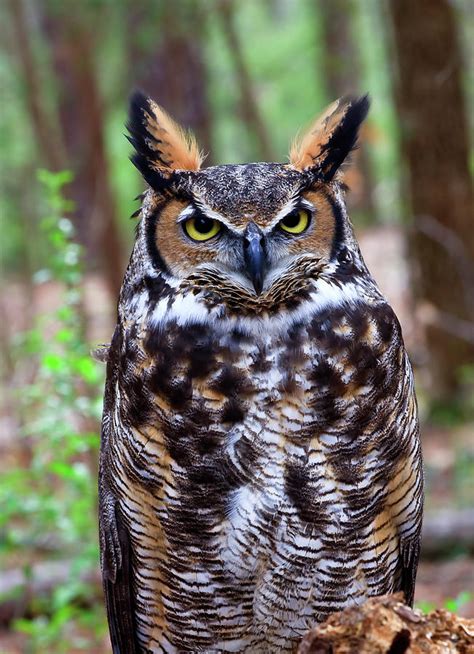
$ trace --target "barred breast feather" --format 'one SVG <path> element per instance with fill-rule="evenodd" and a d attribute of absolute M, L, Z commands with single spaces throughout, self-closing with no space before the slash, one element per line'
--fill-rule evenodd
<path fill-rule="evenodd" d="M 306 629 L 335 611 L 373 596 L 403 590 L 408 602 L 412 602 L 419 545 L 422 499 L 422 471 L 412 374 L 395 314 L 371 283 L 339 282 L 314 274 L 301 303 L 272 315 L 268 308 L 259 315 L 223 311 L 207 294 L 191 293 L 151 272 L 138 278 L 116 329 L 109 354 L 101 466 L 101 534 L 105 588 L 115 652 L 291 652 Z"/>

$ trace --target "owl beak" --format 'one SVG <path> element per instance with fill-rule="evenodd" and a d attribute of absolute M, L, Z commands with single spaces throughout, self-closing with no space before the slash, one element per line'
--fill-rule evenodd
<path fill-rule="evenodd" d="M 264 246 L 264 238 L 262 233 L 255 223 L 251 222 L 247 226 L 244 233 L 244 258 L 246 271 L 253 284 L 256 294 L 260 295 L 263 287 L 264 271 L 266 256 Z"/>

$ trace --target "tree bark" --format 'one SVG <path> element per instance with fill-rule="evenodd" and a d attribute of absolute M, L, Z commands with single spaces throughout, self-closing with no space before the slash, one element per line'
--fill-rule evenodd
<path fill-rule="evenodd" d="M 474 274 L 474 232 L 472 220 L 473 194 L 468 165 L 469 132 L 462 88 L 462 62 L 454 5 L 447 0 L 394 0 L 388 3 L 393 23 L 394 42 L 399 74 L 396 97 L 400 117 L 403 153 L 407 162 L 408 186 L 414 225 L 411 247 L 411 263 L 416 281 L 415 290 L 425 309 L 424 314 L 427 318 L 426 333 L 433 397 L 443 402 L 455 399 L 460 388 L 459 371 L 464 364 L 474 362 L 474 344 L 463 338 L 458 326 L 474 322 L 474 304 L 472 293 Z"/>

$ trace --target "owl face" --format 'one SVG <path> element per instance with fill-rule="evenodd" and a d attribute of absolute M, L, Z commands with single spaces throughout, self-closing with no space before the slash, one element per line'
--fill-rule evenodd
<path fill-rule="evenodd" d="M 344 225 L 345 215 L 340 206 L 342 185 L 337 171 L 356 141 L 358 128 L 368 109 L 368 99 L 338 101 L 333 104 L 292 149 L 289 164 L 265 163 L 219 166 L 200 169 L 201 160 L 194 140 L 184 133 L 152 100 L 136 94 L 131 104 L 130 139 L 137 152 L 133 159 L 151 188 L 153 210 L 145 216 L 149 258 L 159 270 L 181 284 L 220 295 L 224 301 L 237 293 L 246 294 L 257 304 L 270 294 L 275 300 L 275 289 L 283 284 L 297 293 L 297 285 L 287 283 L 309 273 L 320 274 L 347 246 Z"/>

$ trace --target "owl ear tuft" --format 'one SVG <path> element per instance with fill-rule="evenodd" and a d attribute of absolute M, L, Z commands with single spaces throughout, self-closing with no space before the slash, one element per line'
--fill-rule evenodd
<path fill-rule="evenodd" d="M 311 126 L 301 138 L 295 139 L 290 151 L 290 164 L 300 171 L 313 170 L 323 181 L 330 181 L 355 145 L 357 141 L 359 127 L 367 115 L 370 104 L 369 97 L 366 95 L 359 98 L 343 97 L 331 104 L 326 110 Z"/>
<path fill-rule="evenodd" d="M 148 184 L 153 188 L 161 188 L 164 181 L 176 170 L 196 171 L 200 169 L 202 158 L 194 136 L 182 128 L 157 104 L 150 98 L 138 91 L 131 96 L 129 118 L 127 128 L 131 136 L 127 137 L 137 152 L 130 158 L 141 173 Z"/>

